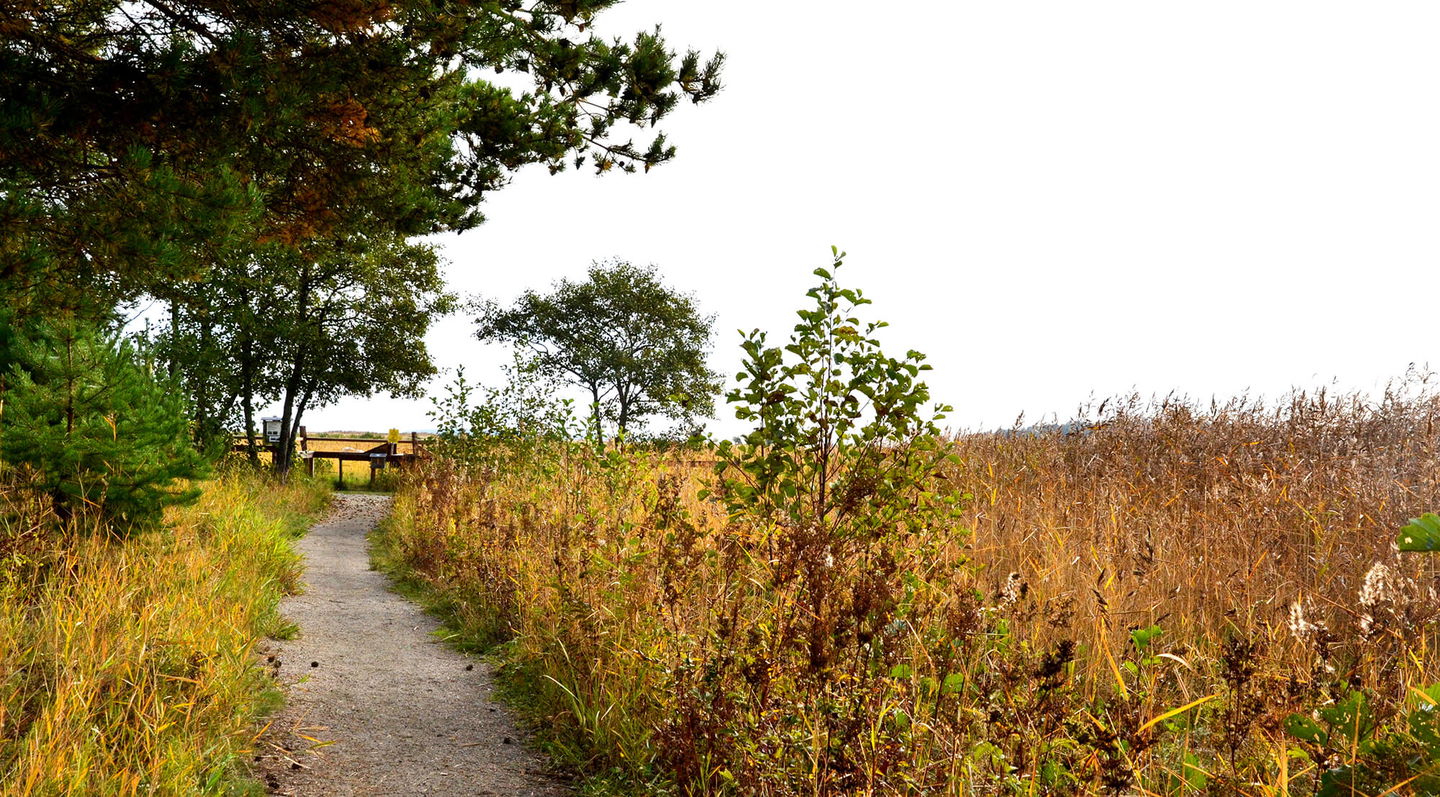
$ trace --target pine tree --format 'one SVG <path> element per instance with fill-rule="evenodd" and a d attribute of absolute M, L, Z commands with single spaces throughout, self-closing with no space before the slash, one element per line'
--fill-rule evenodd
<path fill-rule="evenodd" d="M 446 0 L 266 0 L 237 4 L 184 0 L 133 3 L 120 0 L 75 0 L 65 3 L 0 0 L 0 291 L 30 316 L 66 311 L 101 315 L 109 303 L 172 287 L 224 264 L 230 247 L 277 241 L 303 250 L 306 242 L 362 229 L 409 237 L 470 228 L 481 222 L 480 202 L 529 163 L 557 170 L 589 164 L 598 172 L 648 170 L 673 158 L 674 149 L 655 126 L 684 99 L 703 102 L 719 90 L 722 58 L 672 52 L 656 28 L 622 40 L 598 32 L 596 18 L 620 0 L 453 3 Z"/>
<path fill-rule="evenodd" d="M 129 342 L 74 322 L 47 324 L 13 346 L 14 363 L 6 376 L 9 386 L 4 414 L 0 419 L 0 459 L 29 473 L 32 486 L 50 496 L 56 514 L 63 522 L 82 514 L 98 516 L 117 532 L 126 533 L 158 524 L 165 506 L 192 501 L 200 491 L 180 482 L 204 476 L 206 463 L 190 444 L 186 407 L 177 386 L 156 374 L 145 353 Z"/>

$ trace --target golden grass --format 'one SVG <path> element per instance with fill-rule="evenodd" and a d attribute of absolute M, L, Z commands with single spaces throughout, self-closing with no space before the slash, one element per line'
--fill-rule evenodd
<path fill-rule="evenodd" d="M 959 459 L 937 484 L 972 495 L 963 522 L 886 538 L 834 561 L 787 563 L 774 542 L 793 532 L 723 515 L 696 495 L 708 476 L 686 460 L 646 453 L 601 457 L 570 447 L 522 471 L 490 478 L 439 462 L 398 496 L 383 556 L 421 582 L 468 640 L 502 644 L 511 679 L 563 759 L 634 791 L 711 794 L 942 793 L 1314 794 L 1321 773 L 1365 766 L 1372 780 L 1352 793 L 1413 793 L 1418 759 L 1382 756 L 1357 742 L 1341 750 L 1304 745 L 1282 731 L 1283 719 L 1366 692 L 1379 734 L 1402 726 L 1417 689 L 1438 682 L 1435 560 L 1394 553 L 1397 526 L 1440 505 L 1435 395 L 1397 390 L 1378 403 L 1320 393 L 1295 395 L 1270 408 L 1245 399 L 1207 408 L 1181 401 L 1111 401 L 1075 428 L 964 435 L 953 441 Z"/>
<path fill-rule="evenodd" d="M 256 643 L 285 627 L 275 611 L 280 596 L 297 587 L 297 560 L 289 541 L 324 502 L 324 487 L 296 480 L 286 487 L 238 471 L 208 484 L 198 504 L 168 511 L 168 529 L 121 540 L 108 537 L 101 528 L 51 532 L 24 520 L 34 514 L 14 504 L 3 522 L 11 568 L 0 592 L 0 778 L 7 794 L 223 794 L 245 785 L 243 758 L 272 683 L 255 660 Z"/>
<path fill-rule="evenodd" d="M 1080 433 L 969 435 L 956 441 L 963 462 L 955 476 L 974 496 L 968 515 L 973 557 L 991 571 L 986 584 L 993 590 L 1013 572 L 1045 598 L 1067 597 L 1119 626 L 1160 622 L 1183 637 L 1216 638 L 1239 626 L 1263 635 L 1276 645 L 1275 656 L 1294 664 L 1308 663 L 1308 652 L 1290 642 L 1290 608 L 1299 600 L 1310 618 L 1337 629 L 1352 628 L 1363 610 L 1358 601 L 1366 574 L 1381 562 L 1424 584 L 1435 582 L 1437 559 L 1395 553 L 1397 532 L 1409 519 L 1440 505 L 1439 401 L 1431 394 L 1407 397 L 1396 391 L 1376 405 L 1355 396 L 1333 397 L 1323 392 L 1292 396 L 1273 409 L 1245 399 L 1203 409 L 1177 400 L 1145 406 L 1136 396 L 1113 402 Z"/>

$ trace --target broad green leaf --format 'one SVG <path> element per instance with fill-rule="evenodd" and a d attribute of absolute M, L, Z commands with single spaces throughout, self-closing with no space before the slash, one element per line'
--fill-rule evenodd
<path fill-rule="evenodd" d="M 1184 760 L 1184 779 L 1189 787 L 1198 791 L 1206 787 L 1208 780 L 1208 774 L 1200 765 L 1199 759 L 1192 753 L 1186 752 Z"/>
<path fill-rule="evenodd" d="M 1415 518 L 1400 530 L 1398 544 L 1400 551 L 1423 552 L 1433 552 L 1440 551 L 1440 517 L 1433 513 L 1424 513 L 1419 518 Z"/>
<path fill-rule="evenodd" d="M 1373 728 L 1368 700 L 1364 693 L 1359 691 L 1352 691 L 1345 700 L 1319 710 L 1320 718 L 1330 726 L 1331 737 L 1341 737 L 1345 745 L 1356 744 L 1368 740 Z"/>
<path fill-rule="evenodd" d="M 1424 690 L 1413 690 L 1423 697 L 1411 710 L 1407 718 L 1410 733 L 1426 750 L 1432 760 L 1440 760 L 1440 684 L 1436 684 Z"/>
<path fill-rule="evenodd" d="M 1133 643 L 1138 651 L 1143 653 L 1155 639 L 1164 633 L 1162 628 L 1156 624 L 1145 628 L 1132 630 L 1130 635 Z"/>
<path fill-rule="evenodd" d="M 1323 746 L 1328 742 L 1328 733 L 1313 719 L 1301 714 L 1292 714 L 1284 720 L 1284 727 L 1287 733 L 1292 737 L 1299 740 Z"/>

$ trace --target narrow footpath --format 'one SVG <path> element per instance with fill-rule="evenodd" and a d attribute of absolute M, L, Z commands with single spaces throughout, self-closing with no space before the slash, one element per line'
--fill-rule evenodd
<path fill-rule="evenodd" d="M 337 494 L 331 514 L 297 544 L 305 559 L 305 593 L 285 600 L 280 610 L 300 631 L 294 640 L 272 644 L 266 655 L 285 687 L 287 703 L 257 746 L 255 766 L 272 795 L 503 795 L 556 797 L 570 793 L 558 780 L 548 775 L 544 758 L 526 746 L 526 739 L 506 711 L 492 700 L 493 684 L 485 661 L 452 650 L 430 635 L 439 625 L 413 604 L 389 590 L 387 577 L 370 569 L 366 537 L 388 508 L 387 496 Z"/>

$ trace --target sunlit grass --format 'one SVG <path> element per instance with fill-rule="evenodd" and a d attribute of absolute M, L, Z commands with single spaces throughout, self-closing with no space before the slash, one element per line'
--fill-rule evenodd
<path fill-rule="evenodd" d="M 29 513 L 14 505 L 3 521 L 15 567 L 0 596 L 0 777 L 6 794 L 163 794 L 226 793 L 245 786 L 243 757 L 256 732 L 257 711 L 278 699 L 254 655 L 258 641 L 285 628 L 275 609 L 281 596 L 298 586 L 298 564 L 289 542 L 326 501 L 325 485 L 297 479 L 285 486 L 237 470 L 209 484 L 194 506 L 169 510 L 167 529 L 120 540 L 94 527 L 24 534 Z"/>

